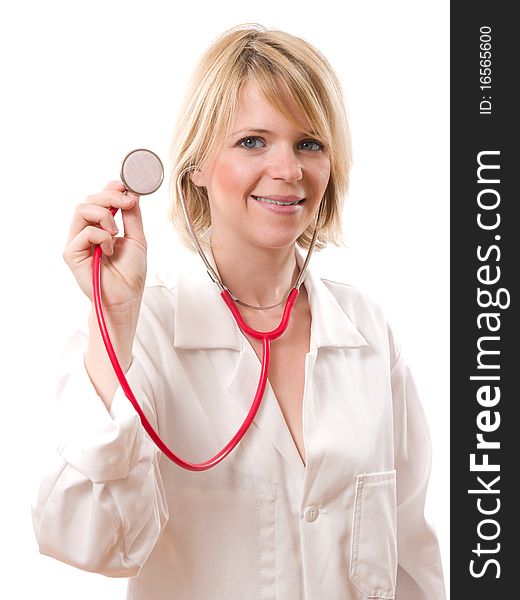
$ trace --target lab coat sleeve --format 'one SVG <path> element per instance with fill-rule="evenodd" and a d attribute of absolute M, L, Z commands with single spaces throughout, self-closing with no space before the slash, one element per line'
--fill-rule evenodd
<path fill-rule="evenodd" d="M 426 420 L 412 375 L 401 354 L 396 349 L 396 357 L 391 374 L 391 381 L 393 398 L 395 466 L 397 477 L 397 526 L 398 566 L 396 600 L 444 600 L 446 596 L 439 548 L 436 534 L 424 517 L 424 507 L 431 465 L 431 442 Z"/>
<path fill-rule="evenodd" d="M 66 355 L 72 364 L 58 386 L 58 417 L 61 422 L 61 431 L 55 470 L 42 480 L 32 512 L 34 528 L 40 552 L 82 569 L 116 577 L 128 577 L 137 575 L 149 556 L 168 518 L 168 510 L 160 472 L 158 451 L 143 429 L 138 416 L 119 386 L 109 412 L 97 394 L 84 365 L 84 354 L 87 342 L 87 335 L 79 330 L 69 342 Z M 146 363 L 146 375 L 141 359 L 139 345 L 135 343 L 132 364 L 126 375 L 132 389 L 149 420 L 156 427 L 154 387 L 151 383 L 155 375 L 150 364 Z"/>

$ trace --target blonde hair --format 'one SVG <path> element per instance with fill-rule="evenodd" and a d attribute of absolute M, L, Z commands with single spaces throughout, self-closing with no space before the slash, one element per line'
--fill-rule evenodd
<path fill-rule="evenodd" d="M 179 116 L 171 146 L 170 217 L 180 233 L 183 241 L 189 248 L 194 247 L 186 225 L 176 187 L 177 177 L 186 169 L 203 169 L 213 152 L 223 143 L 236 112 L 241 88 L 244 83 L 252 80 L 258 85 L 268 100 L 293 126 L 297 127 L 294 117 L 281 100 L 281 84 L 308 122 L 311 130 L 307 133 L 318 138 L 324 144 L 330 159 L 330 177 L 322 202 L 316 248 L 324 248 L 329 241 L 337 245 L 343 244 L 340 217 L 343 200 L 348 188 L 351 159 L 351 147 L 347 116 L 339 82 L 331 66 L 318 50 L 304 40 L 279 30 L 271 30 L 257 24 L 246 24 L 230 29 L 217 38 L 201 58 L 193 75 Z M 183 176 L 181 184 L 182 190 L 195 234 L 199 238 L 210 225 L 210 209 L 206 190 L 195 185 L 189 176 Z M 308 248 L 314 231 L 314 222 L 296 240 L 302 248 Z"/>

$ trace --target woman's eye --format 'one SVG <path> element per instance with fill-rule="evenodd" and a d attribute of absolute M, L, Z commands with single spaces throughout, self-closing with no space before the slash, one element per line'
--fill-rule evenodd
<path fill-rule="evenodd" d="M 305 140 L 301 142 L 300 142 L 299 146 L 304 150 L 309 151 L 318 151 L 323 150 L 323 144 L 315 140 Z"/>
<path fill-rule="evenodd" d="M 249 149 L 255 149 L 263 147 L 265 145 L 263 141 L 259 138 L 255 137 L 248 137 L 241 140 L 240 140 L 239 144 L 243 147 Z"/>

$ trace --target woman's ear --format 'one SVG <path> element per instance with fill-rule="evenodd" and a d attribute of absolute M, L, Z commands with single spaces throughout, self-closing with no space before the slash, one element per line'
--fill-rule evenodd
<path fill-rule="evenodd" d="M 195 169 L 197 170 L 190 171 L 189 175 L 192 182 L 198 187 L 204 187 L 204 179 L 203 172 L 199 169 Z"/>

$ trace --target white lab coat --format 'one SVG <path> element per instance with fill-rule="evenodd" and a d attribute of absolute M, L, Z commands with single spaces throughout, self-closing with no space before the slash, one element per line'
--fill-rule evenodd
<path fill-rule="evenodd" d="M 42 481 L 32 516 L 40 551 L 82 569 L 129 579 L 127 598 L 134 600 L 360 600 L 370 598 L 406 600 L 444 600 L 445 594 L 439 549 L 435 534 L 424 518 L 423 509 L 430 468 L 430 437 L 414 383 L 380 309 L 349 285 L 319 278 L 311 263 L 305 280 L 312 316 L 310 352 L 305 357 L 303 428 L 307 465 L 303 464 L 269 383 L 254 423 L 237 448 L 215 468 L 204 472 L 187 472 L 161 456 L 144 431 L 133 408 L 119 387 L 109 413 L 96 393 L 83 364 L 87 332 L 77 333 L 70 346 L 75 365 L 61 385 L 59 410 L 64 422 L 58 469 Z M 174 286 L 168 281 L 146 287 L 128 379 L 136 396 L 168 445 L 181 457 L 198 463 L 216 454 L 235 433 L 249 409 L 257 385 L 260 365 L 257 355 L 240 331 L 202 266 L 185 271 Z M 296 251 L 300 267 L 305 253 Z"/>

